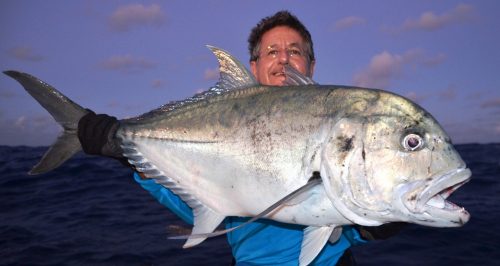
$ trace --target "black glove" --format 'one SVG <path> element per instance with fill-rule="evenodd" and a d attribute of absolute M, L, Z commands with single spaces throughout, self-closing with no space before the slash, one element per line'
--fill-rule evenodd
<path fill-rule="evenodd" d="M 84 152 L 93 155 L 100 155 L 113 158 L 119 160 L 123 165 L 131 166 L 123 155 L 123 151 L 120 146 L 120 141 L 114 137 L 120 124 L 116 117 L 105 115 L 107 114 L 100 114 L 96 115 L 93 111 L 87 109 L 89 112 L 80 119 L 78 125 L 78 137 Z"/>
<path fill-rule="evenodd" d="M 354 225 L 361 235 L 363 239 L 370 240 L 381 240 L 386 239 L 395 235 L 400 232 L 403 227 L 408 224 L 404 222 L 392 222 L 394 223 L 389 223 L 378 226 L 366 226 Z"/>

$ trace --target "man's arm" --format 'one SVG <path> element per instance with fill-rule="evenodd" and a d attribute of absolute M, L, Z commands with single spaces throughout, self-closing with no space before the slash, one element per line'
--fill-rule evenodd
<path fill-rule="evenodd" d="M 193 216 L 192 209 L 176 195 L 168 189 L 151 179 L 146 179 L 141 177 L 139 173 L 135 172 L 134 177 L 135 181 L 139 184 L 164 206 L 166 207 L 187 223 L 193 225 Z"/>
<path fill-rule="evenodd" d="M 78 125 L 78 137 L 85 153 L 93 155 L 99 155 L 116 159 L 126 166 L 136 170 L 128 162 L 124 156 L 118 140 L 115 136 L 119 126 L 119 122 L 115 117 L 104 114 L 96 114 L 89 109 L 89 113 L 81 118 Z M 146 190 L 163 205 L 169 209 L 186 222 L 193 225 L 193 216 L 191 208 L 180 199 L 179 197 L 163 186 L 158 184 L 153 180 L 145 178 L 141 173 L 135 172 L 134 179 Z"/>

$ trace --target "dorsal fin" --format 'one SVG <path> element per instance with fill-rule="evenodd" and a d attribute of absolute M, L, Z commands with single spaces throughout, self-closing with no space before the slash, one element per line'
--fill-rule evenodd
<path fill-rule="evenodd" d="M 179 101 L 173 101 L 140 116 L 128 119 L 126 120 L 130 123 L 138 122 L 145 119 L 155 116 L 160 113 L 169 112 L 186 105 L 199 102 L 213 96 L 222 94 L 229 91 L 242 88 L 246 88 L 259 85 L 250 72 L 246 69 L 244 65 L 225 50 L 212 46 L 206 45 L 212 51 L 219 61 L 220 78 L 216 85 L 203 92 L 197 94 L 189 98 Z"/>
<path fill-rule="evenodd" d="M 316 82 L 309 77 L 306 76 L 301 73 L 291 66 L 287 64 L 288 65 L 284 65 L 286 78 L 284 82 L 284 85 L 294 86 L 295 85 L 313 85 L 317 84 Z"/>
<path fill-rule="evenodd" d="M 207 45 L 207 46 L 214 54 L 217 58 L 219 62 L 220 79 L 219 80 L 217 86 L 224 90 L 230 90 L 234 89 L 247 87 L 259 85 L 258 84 L 252 75 L 243 64 L 227 52 L 219 48 L 213 46 Z"/>

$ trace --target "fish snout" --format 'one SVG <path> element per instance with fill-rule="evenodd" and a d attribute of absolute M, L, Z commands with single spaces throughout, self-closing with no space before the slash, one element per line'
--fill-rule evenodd
<path fill-rule="evenodd" d="M 418 195 L 413 210 L 417 216 L 422 216 L 416 223 L 436 227 L 456 227 L 464 225 L 470 218 L 470 214 L 462 207 L 450 201 L 446 200 L 449 196 L 459 188 L 470 180 L 471 172 L 469 168 L 460 168 L 445 173 L 434 178 L 430 178 L 422 191 Z"/>

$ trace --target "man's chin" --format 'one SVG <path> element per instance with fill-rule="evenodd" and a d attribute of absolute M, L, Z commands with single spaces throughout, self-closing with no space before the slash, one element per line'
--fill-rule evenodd
<path fill-rule="evenodd" d="M 281 86 L 285 85 L 286 76 L 274 76 L 269 79 L 269 84 L 265 84 L 267 85 L 274 86 Z"/>

